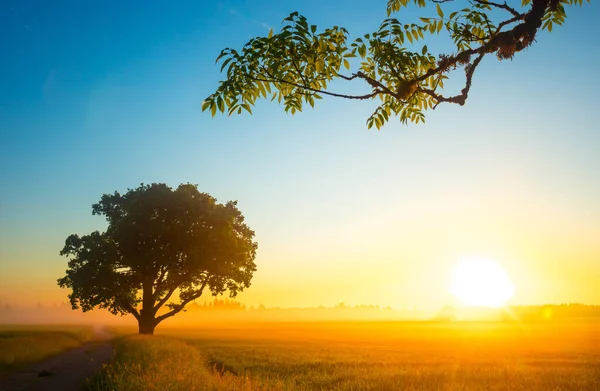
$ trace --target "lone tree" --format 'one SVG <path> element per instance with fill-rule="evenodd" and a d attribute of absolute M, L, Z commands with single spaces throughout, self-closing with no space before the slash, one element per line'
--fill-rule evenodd
<path fill-rule="evenodd" d="M 69 236 L 60 254 L 70 258 L 66 275 L 58 280 L 58 285 L 73 290 L 68 296 L 73 309 L 81 308 L 84 312 L 103 307 L 114 314 L 131 314 L 138 320 L 140 334 L 153 334 L 155 327 L 162 321 L 182 311 L 187 304 L 201 296 L 207 287 L 215 296 L 228 290 L 231 297 L 249 286 L 256 267 L 254 261 L 258 244 L 253 241 L 254 233 L 244 222 L 244 217 L 238 209 L 235 200 L 220 205 L 210 194 L 199 192 L 196 185 L 182 184 L 175 190 L 164 184 L 142 185 L 122 195 L 117 192 L 103 195 L 99 203 L 92 205 L 94 215 L 104 215 L 109 223 L 106 232 L 96 232 L 81 237 L 75 234 Z M 164 305 L 167 309 L 160 311 Z"/>
<path fill-rule="evenodd" d="M 286 112 L 297 113 L 306 102 L 311 106 L 324 95 L 349 99 L 366 100 L 378 98 L 381 103 L 367 120 L 367 128 L 375 126 L 379 129 L 392 116 L 397 115 L 403 123 L 424 121 L 424 111 L 445 102 L 464 105 L 467 99 L 475 70 L 486 55 L 495 54 L 499 60 L 509 59 L 532 44 L 539 29 L 551 31 L 554 25 L 562 25 L 566 18 L 565 6 L 582 5 L 583 0 L 516 0 L 510 6 L 507 1 L 469 0 L 387 0 L 387 19 L 383 20 L 378 30 L 349 42 L 347 29 L 337 26 L 319 32 L 316 25 L 309 25 L 306 18 L 295 12 L 285 18 L 280 33 L 250 39 L 240 51 L 229 48 L 223 49 L 217 60 L 228 78 L 203 102 L 202 111 L 209 110 L 213 116 L 218 112 L 240 113 L 244 110 L 249 112 L 259 98 L 283 101 Z M 452 53 L 431 53 L 427 46 L 419 44 L 426 36 L 442 32 L 449 36 L 455 48 Z M 449 78 L 449 72 L 461 67 L 465 74 L 464 88 L 457 95 L 443 94 L 444 81 Z M 402 23 L 392 15 L 411 5 L 424 7 L 427 15 L 420 18 L 418 23 Z M 329 83 L 335 80 L 362 82 L 363 92 L 358 94 L 345 94 L 329 91 Z M 349 59 L 360 57 L 361 63 L 353 73 Z"/>

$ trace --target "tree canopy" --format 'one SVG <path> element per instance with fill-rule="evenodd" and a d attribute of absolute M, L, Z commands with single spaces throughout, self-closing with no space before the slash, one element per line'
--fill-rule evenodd
<path fill-rule="evenodd" d="M 138 320 L 140 333 L 151 334 L 160 322 L 182 311 L 187 304 L 198 298 L 208 289 L 215 296 L 228 291 L 232 298 L 249 285 L 256 267 L 254 262 L 258 243 L 253 241 L 254 233 L 245 223 L 235 201 L 219 204 L 210 194 L 199 192 L 196 185 L 182 184 L 175 190 L 164 184 L 143 185 L 124 193 L 104 194 L 99 202 L 92 206 L 93 214 L 105 216 L 109 224 L 105 232 L 96 231 L 81 237 L 75 234 L 69 236 L 60 254 L 69 258 L 67 274 L 57 281 L 60 287 L 72 289 L 69 298 L 73 309 L 81 308 L 84 312 L 103 307 L 114 314 L 131 314 Z M 161 313 L 163 306 L 168 309 Z"/>
<path fill-rule="evenodd" d="M 512 4 L 483 0 L 387 0 L 387 16 L 376 31 L 350 41 L 348 29 L 336 26 L 320 30 L 296 11 L 284 19 L 280 32 L 250 39 L 240 51 L 230 48 L 223 49 L 217 59 L 227 78 L 220 83 L 216 91 L 204 100 L 202 111 L 235 113 L 250 112 L 258 99 L 267 98 L 283 103 L 286 112 L 295 113 L 302 110 L 305 104 L 312 106 L 325 95 L 342 98 L 361 100 L 379 99 L 379 105 L 366 121 L 367 127 L 381 128 L 392 116 L 398 116 L 401 122 L 425 122 L 424 110 L 434 109 L 441 103 L 452 103 L 464 105 L 468 97 L 475 71 L 485 56 L 494 55 L 500 60 L 509 59 L 532 44 L 540 30 L 552 31 L 554 26 L 563 24 L 566 18 L 565 6 L 582 5 L 583 0 L 522 0 Z M 432 54 L 426 44 L 427 35 L 448 34 L 454 48 L 454 52 Z M 444 93 L 444 82 L 450 77 L 449 72 L 461 68 L 465 75 L 464 86 L 459 93 L 453 95 Z M 407 6 L 423 7 L 429 13 L 414 23 L 403 23 L 393 16 Z M 336 80 L 362 83 L 363 94 L 342 94 L 330 90 L 330 83 Z M 354 71 L 353 57 L 361 61 Z"/>

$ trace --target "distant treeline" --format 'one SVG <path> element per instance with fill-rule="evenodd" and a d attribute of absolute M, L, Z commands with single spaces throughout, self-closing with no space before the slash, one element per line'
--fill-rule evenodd
<path fill-rule="evenodd" d="M 559 304 L 532 306 L 514 306 L 510 307 L 511 312 L 519 319 L 524 320 L 550 320 L 582 318 L 600 318 L 600 306 L 596 305 L 574 304 Z"/>
<path fill-rule="evenodd" d="M 214 298 L 213 300 L 193 303 L 187 307 L 187 311 L 173 321 L 184 323 L 211 320 L 258 320 L 293 321 L 334 320 L 435 320 L 442 321 L 465 320 L 503 320 L 544 321 L 570 319 L 600 318 L 600 305 L 569 304 L 516 306 L 503 309 L 488 309 L 467 308 L 461 309 L 448 306 L 439 311 L 421 311 L 416 308 L 408 309 L 395 309 L 373 305 L 349 305 L 342 303 L 332 306 L 286 308 L 258 306 L 247 306 L 235 300 Z M 40 304 L 32 306 L 22 306 L 0 303 L 0 323 L 119 323 L 132 321 L 129 316 L 122 317 L 110 315 L 106 310 L 99 310 L 86 313 L 72 310 L 70 305 L 63 303 L 47 306 Z"/>
<path fill-rule="evenodd" d="M 190 306 L 188 311 L 238 311 L 261 312 L 292 312 L 296 313 L 305 311 L 313 313 L 326 312 L 354 312 L 367 314 L 370 313 L 392 313 L 409 317 L 412 312 L 420 312 L 415 309 L 411 310 L 395 310 L 390 307 L 382 307 L 375 305 L 347 305 L 341 302 L 335 306 L 331 307 L 322 306 L 318 307 L 308 307 L 288 308 L 257 306 L 248 307 L 239 302 L 229 299 L 215 299 L 211 301 L 206 301 L 202 304 L 198 304 L 194 303 Z M 523 320 L 550 319 L 587 318 L 600 318 L 600 305 L 589 305 L 574 303 L 566 304 L 526 305 L 509 307 L 508 310 L 490 310 L 494 312 L 506 314 L 506 318 L 515 317 Z"/>
<path fill-rule="evenodd" d="M 317 310 L 330 310 L 334 309 L 339 310 L 379 311 L 383 310 L 387 311 L 391 311 L 392 307 L 381 307 L 377 305 L 347 305 L 343 302 L 339 303 L 333 307 L 320 306 L 318 307 L 287 307 L 283 308 L 279 307 L 267 307 L 263 305 L 253 306 L 247 306 L 235 300 L 229 299 L 216 299 L 216 298 L 211 301 L 205 301 L 201 304 L 196 303 L 192 303 L 185 308 L 189 311 L 214 310 L 236 310 L 259 311 L 273 311 L 296 310 L 308 310 L 312 311 Z"/>

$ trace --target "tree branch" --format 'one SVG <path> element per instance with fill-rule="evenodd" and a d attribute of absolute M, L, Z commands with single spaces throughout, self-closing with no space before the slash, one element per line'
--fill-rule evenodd
<path fill-rule="evenodd" d="M 358 71 L 356 74 L 358 77 L 364 79 L 367 83 L 373 87 L 376 92 L 379 88 L 380 89 L 382 93 L 388 94 L 394 96 L 395 94 L 387 87 L 378 81 L 368 76 L 362 72 Z"/>
<path fill-rule="evenodd" d="M 208 276 L 204 281 L 199 289 L 196 293 L 184 300 L 183 300 L 170 311 L 160 316 L 155 319 L 156 325 L 165 319 L 166 319 L 178 313 L 190 302 L 198 298 L 202 295 L 203 291 L 206 286 L 208 282 Z"/>
<path fill-rule="evenodd" d="M 270 83 L 275 82 L 288 84 L 294 86 L 298 88 L 305 89 L 313 92 L 331 96 L 343 98 L 348 99 L 352 99 L 363 100 L 372 98 L 384 91 L 375 91 L 369 94 L 361 95 L 348 95 L 335 93 L 322 90 L 299 84 L 289 81 L 277 78 L 267 73 L 267 79 L 265 79 L 249 75 L 248 76 L 252 79 L 256 81 L 266 82 Z"/>
<path fill-rule="evenodd" d="M 472 0 L 475 2 L 479 4 L 485 5 L 489 5 L 498 8 L 503 9 L 507 11 L 516 17 L 523 17 L 523 14 L 520 13 L 513 8 L 511 7 L 505 2 L 503 4 L 492 2 L 485 0 Z"/>
<path fill-rule="evenodd" d="M 356 74 L 351 75 L 353 76 L 347 76 L 340 74 L 338 74 L 338 78 L 339 77 L 345 80 L 350 81 L 354 79 L 359 76 Z"/>
<path fill-rule="evenodd" d="M 369 127 L 387 122 L 391 112 L 401 117 L 402 122 L 417 122 L 424 117 L 422 111 L 433 105 L 446 102 L 464 105 L 469 94 L 475 70 L 487 54 L 493 54 L 501 60 L 508 59 L 533 44 L 546 16 L 548 28 L 554 23 L 560 24 L 565 16 L 560 0 L 527 0 L 522 7 L 510 6 L 506 0 L 467 0 L 469 7 L 452 13 L 450 18 L 444 18 L 441 7 L 437 7 L 440 18 L 421 18 L 424 24 L 401 24 L 395 19 L 386 19 L 376 33 L 364 35 L 367 40 L 357 39 L 351 46 L 346 46 L 345 34 L 340 44 L 337 36 L 327 30 L 322 41 L 306 41 L 306 37 L 315 37 L 305 25 L 307 20 L 296 12 L 284 20 L 285 26 L 275 40 L 253 39 L 246 44 L 241 55 L 233 49 L 224 49 L 216 61 L 226 56 L 221 71 L 229 64 L 227 80 L 202 103 L 202 111 L 209 109 L 213 116 L 228 107 L 230 114 L 243 108 L 250 112 L 256 100 L 265 97 L 284 101 L 286 112 L 291 108 L 293 113 L 302 109 L 303 102 L 314 106 L 313 98 L 317 94 L 347 99 L 364 100 L 379 97 L 384 101 L 367 121 Z M 409 51 L 404 36 L 411 42 L 423 38 L 424 33 L 440 33 L 444 25 L 455 45 L 454 52 L 433 57 L 425 46 L 421 53 Z M 360 78 L 369 84 L 370 92 L 361 95 L 336 93 L 329 83 L 337 78 L 349 81 Z M 448 78 L 448 72 L 463 66 L 467 79 L 460 93 L 453 96 L 444 96 L 442 81 Z M 356 50 L 365 61 L 360 64 L 360 71 L 340 73 L 342 59 L 347 67 L 346 56 L 356 57 Z M 388 15 L 407 5 L 407 1 L 388 0 Z M 314 43 L 330 47 L 315 52 Z M 446 3 L 456 0 L 428 0 L 434 3 Z M 498 24 L 491 17 L 500 12 Z M 427 1 L 418 1 L 418 6 L 424 6 Z"/>
<path fill-rule="evenodd" d="M 291 61 L 298 74 L 298 75 L 302 80 L 305 85 L 309 84 L 300 70 L 294 58 L 295 52 L 293 49 L 291 51 L 293 55 L 291 57 Z"/>
<path fill-rule="evenodd" d="M 515 16 L 522 16 L 522 14 L 521 14 L 513 8 L 509 6 L 508 5 L 506 1 L 502 4 L 489 1 L 485 0 L 471 0 L 474 2 L 483 5 L 487 5 L 506 10 Z M 438 4 L 442 4 L 448 2 L 452 2 L 455 0 L 433 0 L 431 1 Z"/>
<path fill-rule="evenodd" d="M 160 286 L 164 281 L 165 276 L 167 271 L 167 267 L 165 266 L 163 267 L 161 267 L 159 274 L 159 275 L 155 281 L 154 285 L 155 289 L 155 295 L 157 295 L 160 290 Z"/>
<path fill-rule="evenodd" d="M 126 302 L 122 304 L 125 309 L 129 312 L 139 321 L 140 319 L 140 313 L 129 303 Z"/>
<path fill-rule="evenodd" d="M 497 33 L 501 31 L 502 29 L 503 28 L 508 25 L 516 22 L 523 19 L 523 17 L 521 16 L 516 16 L 512 18 L 504 21 L 498 24 L 497 29 Z"/>
<path fill-rule="evenodd" d="M 450 57 L 446 57 L 439 61 L 438 66 L 429 70 L 424 74 L 413 81 L 421 82 L 431 76 L 444 71 L 475 54 L 482 54 L 495 52 L 506 46 L 513 45 L 512 53 L 522 50 L 530 44 L 533 40 L 534 36 L 541 24 L 545 9 L 550 0 L 533 0 L 532 8 L 526 14 L 522 14 L 499 24 L 498 30 L 505 25 L 521 19 L 525 21 L 524 22 L 505 32 L 499 32 L 486 43 L 475 49 L 468 49 Z"/>
<path fill-rule="evenodd" d="M 481 53 L 472 63 L 465 67 L 466 71 L 466 80 L 465 87 L 461 90 L 461 94 L 448 98 L 436 93 L 434 90 L 423 88 L 417 89 L 433 97 L 437 102 L 435 108 L 439 103 L 443 102 L 456 103 L 462 106 L 466 101 L 472 82 L 472 77 L 476 68 L 484 57 L 486 53 Z"/>
<path fill-rule="evenodd" d="M 285 83 L 300 88 L 330 96 L 339 97 L 349 99 L 354 99 L 363 100 L 372 98 L 379 94 L 386 94 L 395 96 L 395 93 L 390 90 L 387 86 L 359 71 L 350 77 L 338 74 L 338 76 L 346 80 L 352 80 L 356 78 L 360 78 L 366 81 L 373 89 L 373 93 L 362 95 L 349 95 L 334 93 L 323 90 L 313 88 L 307 85 L 301 74 L 300 77 L 304 80 L 304 85 L 274 77 L 267 69 L 263 69 L 269 79 L 261 79 L 250 76 L 254 80 L 265 82 L 274 82 Z M 292 61 L 297 71 L 298 69 L 294 61 Z"/>
<path fill-rule="evenodd" d="M 154 313 L 164 305 L 170 298 L 175 291 L 176 289 L 176 287 L 171 287 L 164 297 L 157 302 L 156 304 L 153 308 Z"/>

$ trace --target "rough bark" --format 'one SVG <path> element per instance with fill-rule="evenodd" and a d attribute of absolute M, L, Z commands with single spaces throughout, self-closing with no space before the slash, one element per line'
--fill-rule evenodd
<path fill-rule="evenodd" d="M 139 327 L 139 334 L 153 335 L 155 328 L 157 324 L 155 317 L 154 305 L 155 301 L 153 291 L 153 279 L 149 278 L 143 283 L 142 290 L 142 308 L 140 312 L 140 317 L 138 321 Z"/>
<path fill-rule="evenodd" d="M 154 317 L 141 317 L 138 321 L 139 330 L 139 334 L 149 335 L 153 335 L 156 325 L 155 319 L 152 318 Z"/>

